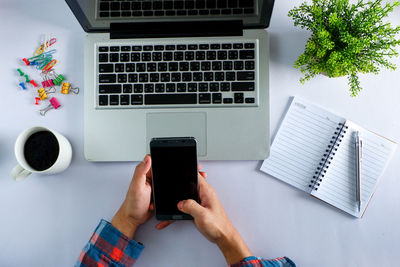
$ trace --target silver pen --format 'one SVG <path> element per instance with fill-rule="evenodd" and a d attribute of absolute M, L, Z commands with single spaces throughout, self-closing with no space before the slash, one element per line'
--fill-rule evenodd
<path fill-rule="evenodd" d="M 355 140 L 356 160 L 356 187 L 357 185 L 356 192 L 356 199 L 358 206 L 358 210 L 360 213 L 361 207 L 361 175 L 362 155 L 362 141 L 359 133 L 357 130 Z"/>

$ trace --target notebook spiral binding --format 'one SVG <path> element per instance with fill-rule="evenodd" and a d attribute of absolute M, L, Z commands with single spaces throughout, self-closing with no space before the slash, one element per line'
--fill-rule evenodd
<path fill-rule="evenodd" d="M 348 127 L 345 123 L 339 123 L 331 139 L 330 143 L 324 153 L 319 164 L 309 185 L 309 188 L 311 188 L 311 191 L 315 190 L 319 190 L 318 189 L 328 169 L 332 159 L 336 152 L 345 134 Z"/>

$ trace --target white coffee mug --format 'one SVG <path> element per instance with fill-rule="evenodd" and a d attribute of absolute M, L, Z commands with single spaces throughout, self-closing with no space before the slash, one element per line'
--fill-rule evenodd
<path fill-rule="evenodd" d="M 37 126 L 25 130 L 21 132 L 16 141 L 14 149 L 16 158 L 18 162 L 18 165 L 14 167 L 11 172 L 11 176 L 17 181 L 22 180 L 28 176 L 32 173 L 46 174 L 48 175 L 58 173 L 64 171 L 70 164 L 72 157 L 72 150 L 71 145 L 65 137 L 59 133 L 51 129 L 39 126 Z M 56 138 L 58 142 L 59 148 L 59 153 L 57 158 L 53 165 L 46 170 L 40 171 L 33 169 L 27 162 L 24 155 L 24 150 L 25 144 L 29 137 L 35 133 L 41 131 L 47 131 L 52 133 Z"/>

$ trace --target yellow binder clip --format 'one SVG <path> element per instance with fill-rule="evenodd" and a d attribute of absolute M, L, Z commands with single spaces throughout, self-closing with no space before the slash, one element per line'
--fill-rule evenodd
<path fill-rule="evenodd" d="M 44 88 L 40 88 L 39 90 L 38 88 L 38 93 L 41 101 L 42 100 L 43 100 L 47 98 L 47 94 Z"/>
<path fill-rule="evenodd" d="M 69 94 L 69 92 L 71 92 L 75 94 L 78 94 L 79 92 L 79 88 L 75 87 L 71 87 L 71 84 L 66 82 L 64 83 L 62 83 L 61 93 L 64 94 Z"/>

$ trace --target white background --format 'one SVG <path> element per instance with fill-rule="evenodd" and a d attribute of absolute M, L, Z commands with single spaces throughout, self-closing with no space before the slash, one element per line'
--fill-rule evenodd
<path fill-rule="evenodd" d="M 78 95 L 57 95 L 62 107 L 56 111 L 52 110 L 43 118 L 38 113 L 39 107 L 34 105 L 34 90 L 22 91 L 18 86 L 19 79 L 16 68 L 21 67 L 36 78 L 37 72 L 22 65 L 21 58 L 30 56 L 39 44 L 41 34 L 52 33 L 57 36 L 57 71 L 67 77 L 69 81 L 83 89 L 83 45 L 85 34 L 64 1 L 2 0 L 0 4 L 0 78 L 0 266 L 72 266 L 101 218 L 110 220 L 124 199 L 136 163 L 89 163 L 83 157 L 83 91 Z M 208 181 L 215 189 L 229 216 L 255 255 L 269 258 L 287 255 L 300 266 L 395 266 L 399 264 L 400 234 L 400 153 L 397 151 L 382 179 L 363 219 L 356 219 L 305 194 L 259 171 L 261 161 L 224 161 L 202 162 L 204 170 L 208 172 Z M 400 71 L 383 71 L 378 75 L 360 75 L 363 90 L 357 98 L 350 98 L 346 78 L 330 79 L 322 75 L 303 85 L 299 84 L 300 72 L 291 66 L 303 49 L 309 33 L 294 27 L 286 12 L 295 5 L 299 5 L 301 1 L 276 1 L 270 28 L 270 73 L 271 133 L 275 134 L 290 96 L 297 95 L 321 105 L 365 127 L 396 141 L 400 142 Z M 217 248 L 200 235 L 191 222 L 178 222 L 162 231 L 155 230 L 156 222 L 154 218 L 139 229 L 136 238 L 147 246 L 138 261 L 136 266 L 225 266 L 224 258 Z M 57 130 L 69 139 L 73 148 L 73 163 L 64 173 L 52 176 L 31 175 L 27 180 L 17 183 L 8 175 L 16 163 L 13 148 L 16 137 L 22 130 L 33 125 L 41 125 Z M 394 25 L 400 25 L 400 10 L 398 7 L 389 19 Z M 400 66 L 400 58 L 392 60 Z"/>

